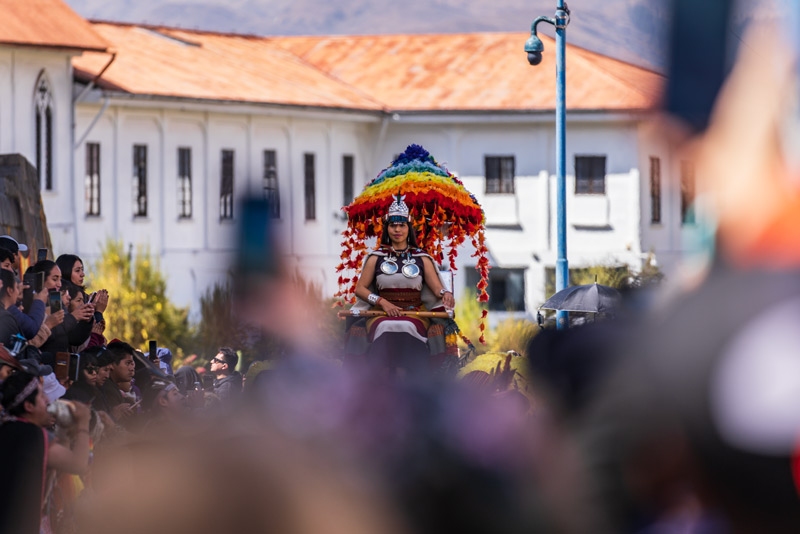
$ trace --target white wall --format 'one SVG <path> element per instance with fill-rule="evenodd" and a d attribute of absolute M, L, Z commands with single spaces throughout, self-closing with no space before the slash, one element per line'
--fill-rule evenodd
<path fill-rule="evenodd" d="M 276 150 L 281 212 L 274 225 L 290 262 L 298 274 L 317 284 L 325 295 L 335 293 L 334 272 L 338 257 L 339 235 L 344 228 L 340 213 L 342 198 L 342 155 L 347 154 L 355 157 L 355 192 L 359 192 L 366 181 L 364 147 L 369 132 L 362 121 L 299 119 L 290 111 L 281 116 L 239 112 L 203 111 L 113 104 L 108 107 L 85 140 L 75 151 L 75 196 L 80 241 L 77 253 L 89 262 L 97 258 L 102 243 L 110 237 L 122 239 L 125 246 L 145 245 L 160 258 L 161 266 L 167 276 L 170 295 L 178 304 L 196 307 L 205 288 L 228 277 L 237 239 L 238 205 L 234 205 L 234 219 L 220 220 L 221 151 L 234 150 L 234 196 L 263 192 L 263 150 Z M 101 144 L 101 216 L 85 216 L 84 182 L 86 145 L 89 141 Z M 148 145 L 148 217 L 133 217 L 132 153 L 134 144 Z M 187 219 L 178 217 L 178 147 L 192 148 L 193 217 Z M 316 220 L 305 220 L 304 153 L 314 153 L 316 168 Z M 101 101 L 77 105 L 77 131 L 84 132 L 101 109 Z M 70 204 L 64 200 L 52 210 L 70 214 Z M 57 252 L 75 251 L 68 243 L 58 242 Z"/>
<path fill-rule="evenodd" d="M 53 125 L 53 187 L 51 191 L 42 190 L 42 198 L 52 239 L 74 243 L 74 237 L 70 230 L 72 208 L 62 209 L 58 207 L 65 198 L 69 202 L 72 184 L 71 177 L 72 159 L 71 143 L 72 137 L 72 73 L 71 62 L 72 52 L 39 48 L 13 47 L 2 46 L 0 50 L 0 153 L 20 153 L 36 166 L 35 119 L 34 93 L 40 74 L 44 73 L 48 81 L 52 98 Z"/>

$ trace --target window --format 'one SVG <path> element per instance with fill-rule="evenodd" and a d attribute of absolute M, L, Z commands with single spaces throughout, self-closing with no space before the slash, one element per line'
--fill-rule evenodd
<path fill-rule="evenodd" d="M 134 145 L 133 150 L 133 189 L 134 217 L 147 217 L 147 145 Z"/>
<path fill-rule="evenodd" d="M 351 155 L 343 155 L 343 207 L 348 205 L 354 200 L 354 157 Z"/>
<path fill-rule="evenodd" d="M 650 187 L 651 209 L 651 223 L 655 224 L 661 222 L 661 172 L 660 159 L 657 157 L 650 157 Z"/>
<path fill-rule="evenodd" d="M 85 212 L 86 216 L 98 216 L 101 214 L 100 207 L 100 143 L 86 143 L 85 185 Z"/>
<path fill-rule="evenodd" d="M 263 164 L 264 196 L 268 206 L 269 215 L 273 218 L 280 218 L 280 202 L 278 182 L 276 150 L 264 150 L 263 155 Z"/>
<path fill-rule="evenodd" d="M 575 194 L 605 194 L 606 156 L 575 156 L 575 177 L 576 175 L 575 190 Z"/>
<path fill-rule="evenodd" d="M 508 269 L 495 267 L 491 269 L 488 291 L 490 299 L 488 305 L 490 311 L 525 311 L 525 269 Z M 479 273 L 474 269 L 467 269 L 467 287 L 472 288 L 479 282 Z"/>
<path fill-rule="evenodd" d="M 178 150 L 178 179 L 177 183 L 178 189 L 178 217 L 187 219 L 192 217 L 192 177 L 191 154 L 191 148 L 181 146 Z"/>
<path fill-rule="evenodd" d="M 304 156 L 304 178 L 305 200 L 305 220 L 315 220 L 316 216 L 315 195 L 315 155 L 307 152 Z"/>
<path fill-rule="evenodd" d="M 485 192 L 488 194 L 514 193 L 515 160 L 514 156 L 485 156 L 485 173 L 486 181 Z"/>
<path fill-rule="evenodd" d="M 221 159 L 221 178 L 220 201 L 220 219 L 233 219 L 233 198 L 234 176 L 234 150 L 222 150 Z"/>
<path fill-rule="evenodd" d="M 695 213 L 692 205 L 695 197 L 695 173 L 694 164 L 689 161 L 682 161 L 680 166 L 681 174 L 680 178 L 681 206 L 681 220 L 682 224 L 695 224 Z"/>
<path fill-rule="evenodd" d="M 36 167 L 39 186 L 49 191 L 53 189 L 53 132 L 53 104 L 52 95 L 45 75 L 43 72 L 37 81 L 35 93 L 35 121 L 36 143 Z"/>

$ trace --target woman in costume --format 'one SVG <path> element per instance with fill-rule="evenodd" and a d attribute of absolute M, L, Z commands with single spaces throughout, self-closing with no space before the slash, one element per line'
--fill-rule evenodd
<path fill-rule="evenodd" d="M 400 367 L 410 370 L 426 368 L 429 353 L 428 340 L 430 320 L 423 318 L 401 316 L 402 311 L 432 310 L 439 308 L 453 309 L 455 304 L 452 292 L 443 286 L 432 257 L 418 247 L 413 227 L 409 223 L 409 209 L 399 194 L 390 207 L 384 223 L 379 249 L 372 252 L 365 259 L 355 293 L 361 300 L 369 303 L 373 310 L 384 311 L 387 316 L 370 318 L 366 323 L 366 336 L 370 343 L 369 357 L 383 360 L 391 367 Z"/>

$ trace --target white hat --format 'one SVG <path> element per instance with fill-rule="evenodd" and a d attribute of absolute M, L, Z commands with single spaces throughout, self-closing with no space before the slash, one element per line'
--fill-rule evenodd
<path fill-rule="evenodd" d="M 10 244 L 17 250 L 9 249 L 13 252 L 20 252 L 18 251 L 24 252 L 28 251 L 28 247 L 24 244 L 17 242 L 15 239 L 8 235 L 0 236 L 0 247 L 9 248 L 3 246 Z"/>

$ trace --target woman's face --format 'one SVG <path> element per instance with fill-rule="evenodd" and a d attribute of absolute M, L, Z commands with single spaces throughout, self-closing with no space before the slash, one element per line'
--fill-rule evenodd
<path fill-rule="evenodd" d="M 64 289 L 61 293 L 62 307 L 68 311 L 69 312 L 71 312 L 72 308 L 71 309 L 70 304 L 72 299 L 68 291 Z"/>
<path fill-rule="evenodd" d="M 109 377 L 111 370 L 111 365 L 107 365 L 103 367 L 99 367 L 96 375 L 96 386 L 102 386 Z"/>
<path fill-rule="evenodd" d="M 409 232 L 408 224 L 404 222 L 397 222 L 389 224 L 388 234 L 389 232 L 389 237 L 393 244 L 403 244 L 407 241 Z"/>
<path fill-rule="evenodd" d="M 71 273 L 71 282 L 77 285 L 82 287 L 84 284 L 85 273 L 84 272 L 84 267 L 81 261 L 77 260 L 73 266 Z"/>
<path fill-rule="evenodd" d="M 71 300 L 68 301 L 68 311 L 71 313 L 80 306 L 84 304 L 84 297 L 83 293 L 79 291 L 74 298 L 70 299 L 68 291 L 66 292 L 67 298 Z"/>
<path fill-rule="evenodd" d="M 44 288 L 48 290 L 54 289 L 59 290 L 61 289 L 61 273 L 60 269 L 55 265 L 45 279 Z"/>
<path fill-rule="evenodd" d="M 93 386 L 97 385 L 98 372 L 98 368 L 95 366 L 88 366 L 84 368 L 83 373 L 84 381 L 89 384 Z"/>

